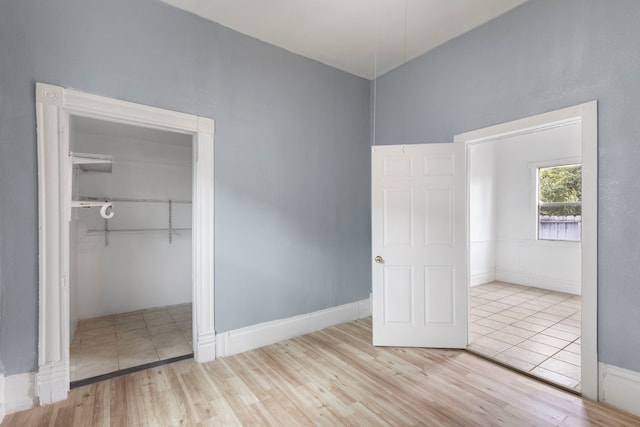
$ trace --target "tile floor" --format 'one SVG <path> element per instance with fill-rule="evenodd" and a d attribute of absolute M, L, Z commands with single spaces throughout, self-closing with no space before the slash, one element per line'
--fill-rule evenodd
<path fill-rule="evenodd" d="M 70 359 L 71 382 L 157 361 L 164 360 L 192 353 L 192 307 L 189 303 L 81 320 L 78 324 L 76 332 L 71 342 Z"/>
<path fill-rule="evenodd" d="M 581 375 L 580 363 L 581 343 L 581 301 L 579 296 L 499 282 L 471 287 L 471 311 L 470 342 L 469 349 L 531 374 L 579 392 Z"/>

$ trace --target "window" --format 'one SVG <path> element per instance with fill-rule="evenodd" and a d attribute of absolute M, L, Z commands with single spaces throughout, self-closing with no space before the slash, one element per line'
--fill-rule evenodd
<path fill-rule="evenodd" d="M 575 164 L 552 167 L 538 168 L 538 204 L 537 208 L 538 228 L 538 240 L 581 241 L 582 185 L 581 164 Z"/>

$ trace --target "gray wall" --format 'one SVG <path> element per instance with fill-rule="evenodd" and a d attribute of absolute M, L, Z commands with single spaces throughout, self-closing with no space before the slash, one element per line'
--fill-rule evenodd
<path fill-rule="evenodd" d="M 258 41 L 153 0 L 55 0 L 22 0 L 0 2 L 0 225 L 0 355 L 9 375 L 33 370 L 37 363 L 37 168 L 34 100 L 34 82 L 39 81 L 145 104 L 211 117 L 216 120 L 215 154 L 216 198 L 216 327 L 219 332 L 367 298 L 370 290 L 370 248 L 369 83 L 361 79 Z"/>
<path fill-rule="evenodd" d="M 531 0 L 526 4 L 450 42 L 377 79 L 376 144 L 422 143 L 451 141 L 456 134 L 596 99 L 599 103 L 599 150 L 598 347 L 600 361 L 640 372 L 640 284 L 640 227 L 637 220 L 640 202 L 640 56 L 640 4 L 637 0 Z"/>

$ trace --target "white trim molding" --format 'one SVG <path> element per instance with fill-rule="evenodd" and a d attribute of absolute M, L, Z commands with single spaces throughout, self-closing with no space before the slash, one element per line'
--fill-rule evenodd
<path fill-rule="evenodd" d="M 460 134 L 454 137 L 454 142 L 463 142 L 468 145 L 478 144 L 549 129 L 579 122 L 581 129 L 582 141 L 581 145 L 583 198 L 582 205 L 581 286 L 582 324 L 581 386 L 583 396 L 595 400 L 598 396 L 597 315 L 597 259 L 598 171 L 598 135 L 597 100 L 497 125 Z"/>
<path fill-rule="evenodd" d="M 199 362 L 207 362 L 215 359 L 214 297 L 214 215 L 214 124 L 212 120 L 199 118 L 198 124 L 198 132 L 195 137 L 194 150 L 193 187 L 192 250 L 194 255 L 192 259 L 193 285 L 193 317 L 194 359 Z"/>
<path fill-rule="evenodd" d="M 371 315 L 371 303 L 370 298 L 313 312 L 284 319 L 266 322 L 222 333 L 217 336 L 217 357 L 225 357 L 244 352 L 315 331 Z"/>
<path fill-rule="evenodd" d="M 65 397 L 68 390 L 69 380 L 68 382 L 69 368 L 68 364 L 63 361 L 58 361 L 39 366 L 37 381 L 38 381 L 37 387 L 40 404 L 44 405 L 55 401 L 56 397 L 64 395 Z"/>
<path fill-rule="evenodd" d="M 600 363 L 600 383 L 599 400 L 610 405 L 626 411 L 638 416 L 640 416 L 640 372 L 633 371 L 602 363 Z"/>
<path fill-rule="evenodd" d="M 85 93 L 48 84 L 36 83 L 36 101 L 38 168 L 39 242 L 39 303 L 38 378 L 35 390 L 41 405 L 64 400 L 69 390 L 69 219 L 71 215 L 71 193 L 72 167 L 69 155 L 69 120 L 72 115 L 118 123 L 192 135 L 193 139 L 194 165 L 193 180 L 192 283 L 195 361 L 202 362 L 215 359 L 214 298 L 214 171 L 214 121 L 210 119 Z"/>

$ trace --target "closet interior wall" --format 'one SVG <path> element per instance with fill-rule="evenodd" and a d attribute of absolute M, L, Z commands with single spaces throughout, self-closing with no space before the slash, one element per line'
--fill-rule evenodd
<path fill-rule="evenodd" d="M 77 200 L 97 199 L 113 201 L 114 217 L 106 220 L 101 216 L 99 207 L 72 209 L 70 228 L 70 318 L 71 335 L 75 332 L 78 320 L 150 308 L 191 302 L 192 254 L 191 238 L 192 156 L 192 136 L 128 126 L 72 116 L 70 142 L 72 152 L 113 156 L 111 172 L 84 171 L 74 166 L 72 199 Z"/>

